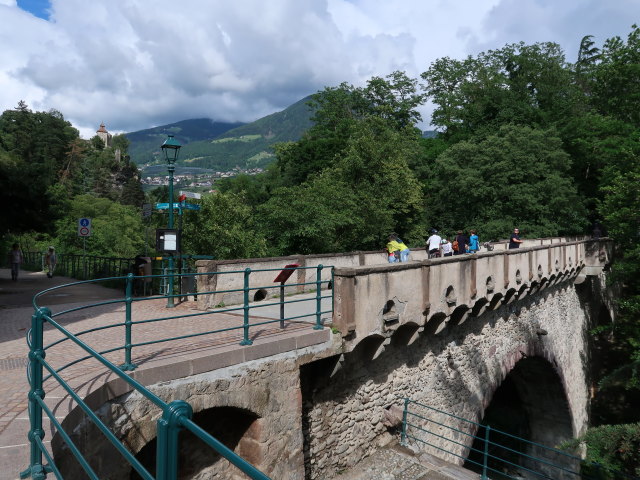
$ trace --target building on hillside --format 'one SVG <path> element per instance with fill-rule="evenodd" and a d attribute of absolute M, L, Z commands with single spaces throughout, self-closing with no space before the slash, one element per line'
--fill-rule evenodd
<path fill-rule="evenodd" d="M 107 131 L 105 126 L 104 123 L 101 123 L 99 128 L 96 132 L 97 136 L 103 140 L 105 147 L 111 147 L 112 139 L 112 135 Z"/>

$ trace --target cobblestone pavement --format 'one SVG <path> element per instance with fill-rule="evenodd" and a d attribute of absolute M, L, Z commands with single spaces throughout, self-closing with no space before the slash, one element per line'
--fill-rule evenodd
<path fill-rule="evenodd" d="M 35 292 L 74 281 L 63 277 L 49 279 L 41 272 L 21 272 L 19 282 L 11 282 L 8 269 L 0 269 L 0 420 L 0 480 L 13 480 L 28 463 L 27 433 L 29 429 L 27 410 L 27 398 L 29 387 L 26 376 L 27 350 L 26 336 L 34 309 L 30 305 Z M 166 309 L 166 299 L 159 298 L 147 301 L 133 303 L 131 317 L 134 323 L 132 342 L 144 343 L 133 348 L 132 359 L 141 371 L 147 364 L 164 358 L 170 361 L 183 355 L 205 354 L 213 349 L 238 345 L 242 337 L 242 330 L 232 329 L 242 325 L 242 313 L 214 313 L 197 311 L 193 302 L 184 302 L 171 309 Z M 40 298 L 39 305 L 51 307 L 53 320 L 96 350 L 102 352 L 122 346 L 125 342 L 125 304 L 112 299 L 122 299 L 122 292 L 90 284 L 83 284 L 52 291 Z M 57 369 L 86 354 L 81 348 L 67 339 L 58 343 L 65 336 L 48 322 L 45 327 L 46 361 Z M 104 383 L 105 367 L 93 358 L 64 368 L 60 375 L 78 390 L 86 392 L 99 383 Z M 277 322 L 252 327 L 251 340 L 256 341 L 298 332 L 309 332 L 311 319 L 307 321 L 286 322 L 286 329 L 280 330 Z M 59 387 L 52 386 L 49 380 L 45 400 L 59 419 L 64 418 L 71 404 L 65 392 Z M 271 322 L 277 315 L 278 307 L 256 309 L 256 316 L 251 317 L 252 323 Z M 123 350 L 118 350 L 103 355 L 118 366 L 125 361 Z M 151 344 L 145 343 L 184 335 L 199 335 L 192 338 Z M 45 443 L 50 442 L 52 429 L 45 423 Z M 89 309 L 78 308 L 89 303 L 104 303 Z M 226 328 L 230 330 L 212 335 L 205 332 Z M 164 317 L 162 322 L 144 322 Z M 71 300 L 81 303 L 67 303 Z M 98 327 L 107 329 L 93 330 Z"/>

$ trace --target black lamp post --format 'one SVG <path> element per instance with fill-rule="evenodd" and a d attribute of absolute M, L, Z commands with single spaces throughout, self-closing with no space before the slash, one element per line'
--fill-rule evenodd
<path fill-rule="evenodd" d="M 161 148 L 165 156 L 167 163 L 169 175 L 169 188 L 168 229 L 174 229 L 174 196 L 173 187 L 175 166 L 181 146 L 179 142 L 175 139 L 173 135 L 169 134 L 168 137 L 162 145 Z M 174 281 L 173 275 L 174 265 L 173 253 L 169 253 L 169 280 L 167 304 L 168 308 L 174 307 L 173 291 Z"/>

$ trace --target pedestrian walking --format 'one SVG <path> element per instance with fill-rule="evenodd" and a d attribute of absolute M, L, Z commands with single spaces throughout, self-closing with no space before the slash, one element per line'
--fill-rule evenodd
<path fill-rule="evenodd" d="M 47 273 L 47 278 L 52 278 L 57 262 L 57 256 L 54 247 L 50 246 L 45 256 L 45 266 Z"/>
<path fill-rule="evenodd" d="M 18 244 L 14 243 L 11 249 L 8 254 L 8 263 L 11 270 L 11 275 L 12 281 L 17 281 L 21 264 L 23 263 L 23 256 Z"/>

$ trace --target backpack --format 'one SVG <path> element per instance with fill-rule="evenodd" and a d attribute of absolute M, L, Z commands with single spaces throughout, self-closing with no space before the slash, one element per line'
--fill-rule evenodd
<path fill-rule="evenodd" d="M 452 247 L 454 251 L 458 252 L 459 250 L 459 245 L 457 239 L 455 239 L 452 244 Z"/>

